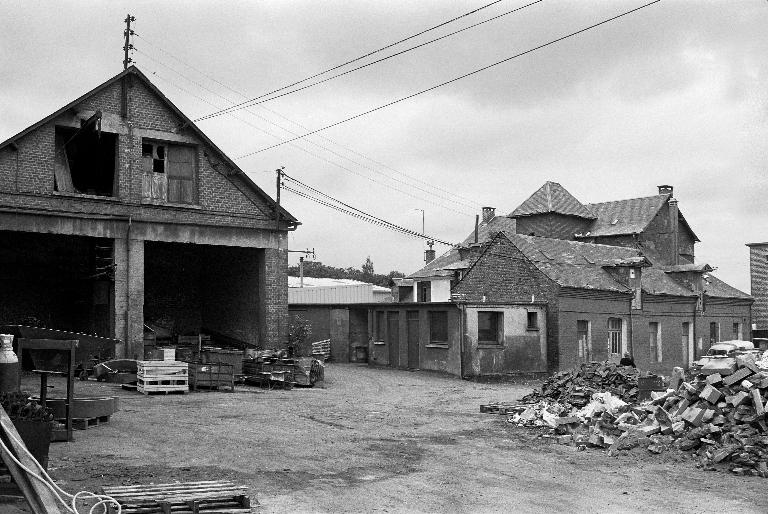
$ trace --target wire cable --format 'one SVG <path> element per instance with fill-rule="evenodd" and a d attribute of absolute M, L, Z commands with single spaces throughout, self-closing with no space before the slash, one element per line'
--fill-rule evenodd
<path fill-rule="evenodd" d="M 359 172 L 310 151 L 294 143 L 290 143 L 293 147 L 322 161 L 377 184 L 415 199 L 458 214 L 470 216 L 474 214 L 467 210 L 460 210 L 430 199 L 415 195 L 409 191 L 375 179 L 368 175 Z M 164 81 L 188 95 L 217 108 L 215 104 L 179 85 L 154 71 L 149 71 L 150 74 Z M 269 136 L 280 139 L 279 135 L 272 133 L 234 114 L 229 114 L 235 119 Z M 414 186 L 405 182 L 394 180 L 407 186 L 422 190 L 427 194 L 432 195 L 458 205 L 461 203 L 451 199 Z M 370 167 L 347 158 L 352 162 L 388 178 L 393 178 Z M 257 117 L 282 129 L 287 130 L 271 122 L 246 108 L 246 111 Z M 325 149 L 327 148 L 309 140 L 305 140 L 310 144 Z M 328 149 L 327 150 L 337 155 L 343 156 Z M 209 91 L 206 87 L 200 86 Z"/>
<path fill-rule="evenodd" d="M 453 36 L 460 33 L 477 27 L 486 23 L 497 20 L 505 16 L 542 2 L 544 0 L 535 0 L 535 1 L 474 24 L 408 48 L 387 56 L 306 85 L 274 96 L 269 96 L 274 93 L 278 92 L 290 86 L 259 96 L 217 112 L 212 113 L 194 120 L 195 122 L 204 121 L 220 115 L 252 105 L 262 104 L 330 81 L 335 79 L 390 59 L 436 42 Z"/>
<path fill-rule="evenodd" d="M 653 0 L 653 1 L 586 27 L 511 56 L 457 77 L 379 106 L 296 137 L 237 157 L 234 159 L 242 159 L 286 144 L 334 127 L 402 102 L 482 72 L 499 65 L 549 46 L 570 38 L 603 25 L 657 3 L 662 0 Z"/>
<path fill-rule="evenodd" d="M 372 158 L 323 135 L 317 137 L 328 142 L 386 169 L 405 177 L 409 180 L 425 185 L 464 201 L 466 206 L 481 207 L 481 203 L 468 198 L 449 190 L 407 174 Z M 150 45 L 178 62 L 231 92 L 243 98 L 249 98 L 246 94 L 233 88 L 155 44 L 138 34 L 134 34 Z M 167 68 L 209 92 L 234 104 L 236 102 L 197 83 L 180 72 L 143 52 L 140 52 L 151 60 Z M 308 127 L 285 116 L 280 113 L 261 104 L 256 104 L 262 109 L 280 118 L 285 121 L 305 130 L 310 130 Z M 299 135 L 246 108 L 245 111 L 256 117 L 293 135 Z M 341 154 L 336 153 L 331 150 L 308 139 L 307 141 L 319 147 L 354 163 L 359 164 L 355 161 Z M 185 90 L 181 90 L 218 109 L 221 108 Z M 334 163 L 302 149 L 309 154 L 332 164 Z M 280 138 L 258 127 L 250 125 L 255 128 L 274 137 Z M 243 120 L 232 115 L 236 119 Z"/>

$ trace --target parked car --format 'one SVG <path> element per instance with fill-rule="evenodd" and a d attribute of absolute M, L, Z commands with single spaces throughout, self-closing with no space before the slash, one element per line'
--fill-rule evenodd
<path fill-rule="evenodd" d="M 736 357 L 740 355 L 745 355 L 754 354 L 757 359 L 761 354 L 760 350 L 756 350 L 753 343 L 749 341 L 732 340 L 717 343 L 711 346 L 706 355 L 702 356 L 699 360 L 695 361 L 692 370 L 697 373 L 708 375 L 716 373 L 723 375 L 728 375 L 732 373 L 736 370 Z"/>

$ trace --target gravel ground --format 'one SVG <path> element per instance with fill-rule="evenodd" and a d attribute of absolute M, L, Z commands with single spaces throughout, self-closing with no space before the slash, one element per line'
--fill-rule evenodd
<path fill-rule="evenodd" d="M 606 452 L 556 445 L 536 431 L 512 427 L 503 416 L 478 413 L 481 402 L 511 401 L 529 392 L 532 384 L 476 383 L 431 373 L 372 368 L 351 364 L 328 364 L 323 388 L 275 390 L 239 386 L 234 393 L 210 392 L 150 397 L 122 390 L 112 384 L 76 382 L 77 396 L 120 395 L 121 410 L 106 424 L 75 433 L 75 442 L 51 444 L 49 469 L 56 482 L 71 492 L 103 486 L 184 480 L 229 479 L 248 486 L 255 512 L 561 512 L 768 512 L 765 479 L 701 471 L 685 455 L 654 456 L 640 452 L 611 457 Z M 62 382 L 56 382 L 52 397 L 63 393 Z M 36 389 L 31 378 L 27 390 Z"/>

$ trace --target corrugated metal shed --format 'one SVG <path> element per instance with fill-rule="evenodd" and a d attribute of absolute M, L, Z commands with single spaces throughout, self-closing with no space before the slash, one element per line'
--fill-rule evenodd
<path fill-rule="evenodd" d="M 384 302 L 392 302 L 391 291 L 387 288 L 353 280 L 341 279 L 305 277 L 302 282 L 304 287 L 300 287 L 300 278 L 288 276 L 288 304 L 346 304 Z"/>

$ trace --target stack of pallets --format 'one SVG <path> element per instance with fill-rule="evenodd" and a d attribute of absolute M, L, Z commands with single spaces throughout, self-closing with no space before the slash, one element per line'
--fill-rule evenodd
<path fill-rule="evenodd" d="M 152 514 L 156 513 L 193 514 L 219 513 L 244 514 L 251 512 L 250 499 L 246 494 L 247 488 L 228 481 L 218 481 L 193 482 L 107 487 L 103 487 L 103 493 L 119 501 L 122 514 Z M 114 506 L 110 506 L 110 512 L 117 512 Z"/>
<path fill-rule="evenodd" d="M 312 343 L 312 356 L 324 362 L 330 359 L 331 347 L 331 343 L 330 338 L 326 340 L 318 341 Z"/>
<path fill-rule="evenodd" d="M 189 390 L 188 369 L 188 364 L 185 362 L 173 361 L 138 361 L 137 380 L 137 390 L 143 394 L 179 392 L 184 393 Z"/>

